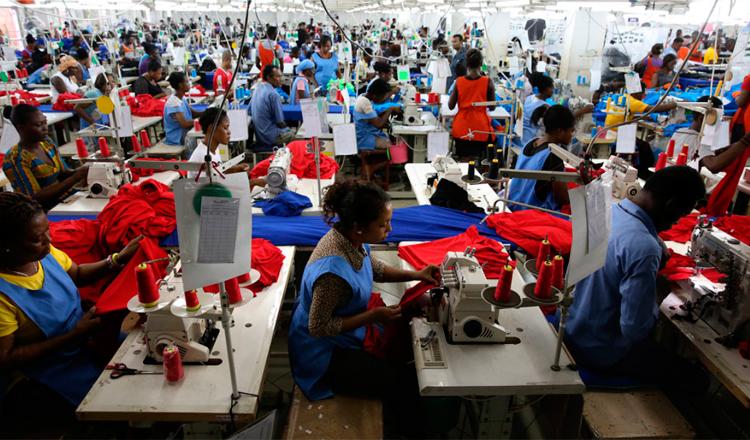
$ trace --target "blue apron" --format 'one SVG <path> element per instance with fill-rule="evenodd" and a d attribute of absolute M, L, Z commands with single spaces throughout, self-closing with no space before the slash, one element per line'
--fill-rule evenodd
<path fill-rule="evenodd" d="M 536 196 L 535 187 L 537 180 L 529 179 L 517 179 L 512 179 L 510 187 L 509 200 L 515 201 L 539 207 L 557 211 L 560 207 L 554 199 L 552 190 L 548 193 L 545 199 L 541 200 Z M 524 155 L 525 147 L 518 157 L 515 169 L 520 170 L 542 170 L 545 162 L 551 153 L 550 148 L 546 148 L 531 156 Z M 513 211 L 518 211 L 528 209 L 519 205 L 508 204 L 509 209 Z"/>
<path fill-rule="evenodd" d="M 174 115 L 181 112 L 186 120 L 193 120 L 192 113 L 187 101 L 184 97 L 180 106 L 170 107 L 164 107 L 163 124 L 165 132 L 165 138 L 164 143 L 170 145 L 184 145 L 186 135 L 189 130 L 182 127 Z"/>
<path fill-rule="evenodd" d="M 352 288 L 353 296 L 350 302 L 334 311 L 335 315 L 344 317 L 356 315 L 366 310 L 372 292 L 373 276 L 369 247 L 365 246 L 367 255 L 360 270 L 356 271 L 345 258 L 337 256 L 324 257 L 307 266 L 303 275 L 300 294 L 294 311 L 289 333 L 289 352 L 292 371 L 295 381 L 309 400 L 314 401 L 332 397 L 333 393 L 328 384 L 324 383 L 322 379 L 328 369 L 334 347 L 349 349 L 361 349 L 366 331 L 365 326 L 331 337 L 312 337 L 308 331 L 310 306 L 312 302 L 314 282 L 322 275 L 329 273 L 335 274 L 348 282 Z"/>
<path fill-rule="evenodd" d="M 297 93 L 297 85 L 299 81 L 305 81 L 305 95 L 308 99 L 310 96 L 310 87 L 309 82 L 305 77 L 297 76 L 294 80 L 291 87 L 290 92 L 290 98 L 289 100 L 290 104 L 298 104 Z"/>
<path fill-rule="evenodd" d="M 312 59 L 316 65 L 315 78 L 317 83 L 323 92 L 327 92 L 328 82 L 332 79 L 337 79 L 338 62 L 338 58 L 336 54 L 332 54 L 331 58 L 326 59 L 321 57 L 317 52 L 312 55 Z"/>
<path fill-rule="evenodd" d="M 0 291 L 10 299 L 40 328 L 47 338 L 52 338 L 66 333 L 72 330 L 83 315 L 78 290 L 73 281 L 52 255 L 48 254 L 40 263 L 43 269 L 44 281 L 41 290 L 32 291 L 18 286 L 0 278 Z M 95 382 L 102 371 L 84 351 L 73 343 L 41 358 L 22 368 L 21 372 L 26 376 L 56 391 L 73 405 L 78 406 Z"/>

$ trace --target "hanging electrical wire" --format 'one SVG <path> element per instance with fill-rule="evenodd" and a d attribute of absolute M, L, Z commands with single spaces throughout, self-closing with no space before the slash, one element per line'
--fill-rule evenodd
<path fill-rule="evenodd" d="M 597 131 L 596 135 L 592 137 L 586 149 L 585 155 L 589 157 L 595 141 L 601 134 L 605 133 L 610 129 L 639 122 L 646 119 L 649 115 L 653 113 L 655 108 L 662 104 L 679 81 L 680 75 L 697 48 L 697 44 L 691 45 L 691 47 L 689 52 L 684 61 L 680 66 L 668 88 L 664 94 L 660 98 L 648 111 L 637 117 L 629 121 L 625 117 L 623 122 L 603 127 Z M 699 35 L 702 35 L 717 5 L 719 0 L 715 0 L 700 30 Z"/>

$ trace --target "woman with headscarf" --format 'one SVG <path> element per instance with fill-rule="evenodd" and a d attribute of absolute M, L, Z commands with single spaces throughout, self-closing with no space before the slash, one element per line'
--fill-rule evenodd
<path fill-rule="evenodd" d="M 290 96 L 290 104 L 297 104 L 301 98 L 302 99 L 311 98 L 313 89 L 316 87 L 315 76 L 315 64 L 310 60 L 306 59 L 296 66 L 297 77 L 294 80 L 292 84 Z"/>
<path fill-rule="evenodd" d="M 73 57 L 66 55 L 61 57 L 58 67 L 58 72 L 53 75 L 50 80 L 50 84 L 52 85 L 51 92 L 52 104 L 56 103 L 60 94 L 67 93 L 76 93 L 78 90 L 78 86 L 75 79 L 78 68 L 78 63 Z"/>

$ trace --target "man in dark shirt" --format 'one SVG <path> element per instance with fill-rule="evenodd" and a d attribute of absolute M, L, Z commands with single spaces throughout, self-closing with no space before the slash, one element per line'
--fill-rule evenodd
<path fill-rule="evenodd" d="M 163 70 L 161 64 L 158 60 L 152 59 L 149 63 L 147 72 L 136 80 L 133 84 L 132 88 L 134 95 L 148 94 L 156 98 L 160 98 L 166 96 L 166 93 L 157 83 L 162 77 Z"/>

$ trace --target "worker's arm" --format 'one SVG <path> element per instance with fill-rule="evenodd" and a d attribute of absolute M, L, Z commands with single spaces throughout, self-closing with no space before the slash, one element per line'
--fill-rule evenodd
<path fill-rule="evenodd" d="M 570 204 L 567 182 L 559 182 L 555 181 L 557 182 L 552 182 L 552 188 L 553 196 L 558 205 L 562 206 Z"/>
<path fill-rule="evenodd" d="M 78 265 L 74 262 L 66 272 L 77 286 L 83 286 L 97 281 L 106 276 L 120 271 L 123 266 L 129 262 L 138 249 L 143 236 L 140 235 L 129 242 L 128 245 L 119 252 L 116 259 L 116 265 L 112 267 L 108 264 L 106 259 L 97 262 Z"/>
<path fill-rule="evenodd" d="M 299 102 L 299 100 L 304 99 L 306 98 L 305 93 L 306 93 L 304 89 L 298 89 L 293 92 L 296 94 L 297 102 Z"/>
<path fill-rule="evenodd" d="M 21 366 L 28 364 L 71 343 L 93 331 L 100 325 L 101 319 L 95 316 L 95 309 L 91 309 L 83 315 L 74 328 L 70 331 L 61 335 L 50 338 L 40 342 L 16 346 L 14 333 L 6 336 L 0 337 L 0 368 L 9 368 Z"/>
<path fill-rule="evenodd" d="M 621 297 L 620 312 L 620 326 L 622 337 L 632 345 L 647 338 L 653 329 L 656 319 L 654 310 L 656 306 L 656 278 L 659 267 L 659 255 L 648 255 L 633 260 L 628 267 L 624 267 L 625 273 L 619 284 L 619 292 Z"/>
<path fill-rule="evenodd" d="M 60 181 L 42 188 L 37 191 L 32 197 L 45 207 L 49 207 L 53 204 L 59 201 L 60 197 L 80 182 L 86 180 L 89 167 L 85 166 L 80 167 L 67 177 Z M 30 169 L 26 171 L 27 176 L 34 177 Z"/>
<path fill-rule="evenodd" d="M 368 122 L 377 128 L 382 129 L 388 125 L 391 114 L 395 112 L 397 113 L 401 112 L 401 107 L 390 107 L 380 114 L 378 117 L 366 120 Z"/>
<path fill-rule="evenodd" d="M 419 271 L 404 270 L 390 265 L 384 265 L 380 282 L 397 282 L 420 281 L 424 281 L 433 284 L 437 284 L 437 280 L 434 278 L 439 274 L 439 270 L 435 265 L 430 265 Z"/>
<path fill-rule="evenodd" d="M 453 89 L 449 98 L 448 105 L 449 109 L 452 110 L 455 108 L 458 100 L 458 87 L 454 85 Z"/>
<path fill-rule="evenodd" d="M 495 88 L 494 83 L 490 80 L 488 83 L 487 97 L 487 101 L 495 101 L 496 99 Z M 494 110 L 496 106 L 492 105 L 494 106 L 489 106 L 486 108 L 490 111 Z"/>
<path fill-rule="evenodd" d="M 750 104 L 750 90 L 741 90 L 738 96 L 737 96 L 735 100 L 738 107 L 739 108 L 743 108 Z"/>
<path fill-rule="evenodd" d="M 57 77 L 53 77 L 50 82 L 51 84 L 59 94 L 67 93 L 68 91 L 64 83 L 61 78 Z"/>
<path fill-rule="evenodd" d="M 272 100 L 272 104 L 275 114 L 276 126 L 280 128 L 286 128 L 287 124 L 285 123 L 281 98 L 277 93 L 273 93 L 270 95 Z"/>
<path fill-rule="evenodd" d="M 167 96 L 167 94 L 162 88 L 162 92 L 157 94 L 153 96 L 154 99 L 158 99 L 163 98 Z"/>
<path fill-rule="evenodd" d="M 750 147 L 750 132 L 738 141 L 732 144 L 722 151 L 715 155 L 711 156 L 707 156 L 700 160 L 700 164 L 705 167 L 713 173 L 717 173 L 723 171 L 728 166 L 742 155 L 746 148 Z"/>
<path fill-rule="evenodd" d="M 89 125 L 93 125 L 96 122 L 94 118 L 85 111 L 85 109 L 94 104 L 88 103 L 86 104 L 75 105 L 74 110 L 78 115 L 78 116 L 88 122 Z"/>
<path fill-rule="evenodd" d="M 665 112 L 673 110 L 678 105 L 674 102 L 670 102 L 668 103 L 664 103 L 654 106 L 647 106 L 646 111 L 653 109 L 653 112 Z"/>
<path fill-rule="evenodd" d="M 177 112 L 174 112 L 170 115 L 173 119 L 177 121 L 181 128 L 185 129 L 189 129 L 193 127 L 193 121 L 192 119 L 188 119 L 186 118 L 184 113 L 180 111 L 175 111 Z"/>

